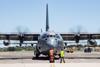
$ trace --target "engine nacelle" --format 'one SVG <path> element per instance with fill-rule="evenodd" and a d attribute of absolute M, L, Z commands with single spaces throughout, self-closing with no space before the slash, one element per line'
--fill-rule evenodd
<path fill-rule="evenodd" d="M 6 47 L 7 46 L 10 44 L 10 41 L 3 41 L 3 43 Z"/>
<path fill-rule="evenodd" d="M 97 44 L 98 43 L 94 40 L 89 40 L 86 42 L 90 45 L 92 45 L 96 46 Z"/>

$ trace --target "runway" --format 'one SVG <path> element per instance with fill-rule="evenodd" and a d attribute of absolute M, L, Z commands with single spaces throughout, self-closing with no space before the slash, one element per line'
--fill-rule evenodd
<path fill-rule="evenodd" d="M 33 59 L 34 54 L 33 51 L 20 51 L 16 52 L 0 52 L 0 63 L 49 63 L 49 59 L 43 55 L 41 55 L 38 59 L 34 58 Z M 100 63 L 100 52 L 85 53 L 83 52 L 76 52 L 72 53 L 65 53 L 65 59 L 66 63 Z M 55 63 L 59 63 L 61 61 L 57 58 L 55 58 Z"/>

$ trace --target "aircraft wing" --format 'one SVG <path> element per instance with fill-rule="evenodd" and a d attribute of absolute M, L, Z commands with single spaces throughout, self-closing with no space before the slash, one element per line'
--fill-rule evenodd
<path fill-rule="evenodd" d="M 61 33 L 62 38 L 66 41 L 71 41 L 76 39 L 79 38 L 79 40 L 88 40 L 88 39 L 100 39 L 100 34 L 99 33 L 91 33 L 89 34 L 87 33 L 85 34 L 83 33 L 83 34 L 80 34 L 76 36 L 75 34 L 69 34 L 69 33 L 65 33 L 63 34 Z M 78 36 L 78 37 L 77 37 Z"/>
<path fill-rule="evenodd" d="M 30 41 L 37 41 L 38 39 L 39 34 L 21 34 L 23 35 L 15 34 L 0 34 L 0 40 L 17 40 Z"/>
<path fill-rule="evenodd" d="M 0 34 L 0 40 L 19 40 L 23 39 L 23 41 L 37 41 L 38 39 L 39 34 L 37 33 L 33 33 L 35 34 L 21 34 L 23 35 L 15 34 Z M 93 33 L 91 34 L 79 34 L 79 40 L 83 40 L 94 39 L 100 39 L 100 34 L 95 33 L 97 34 Z M 67 33 L 62 33 L 60 34 L 64 40 L 65 41 L 71 41 L 75 40 L 76 36 L 75 34 Z"/>

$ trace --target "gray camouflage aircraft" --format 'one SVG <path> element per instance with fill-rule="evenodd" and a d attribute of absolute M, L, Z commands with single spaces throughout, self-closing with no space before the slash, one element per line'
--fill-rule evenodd
<path fill-rule="evenodd" d="M 17 34 L 6 34 L 8 33 L 4 34 L 0 34 L 0 40 L 4 40 L 3 44 L 6 46 L 10 44 L 10 40 L 13 40 L 21 42 L 19 43 L 20 47 L 24 42 L 25 41 L 37 41 L 35 48 L 36 48 L 34 54 L 35 52 L 35 56 L 38 57 L 39 57 L 40 54 L 48 55 L 49 53 L 49 51 L 52 47 L 54 50 L 54 55 L 59 55 L 59 54 L 62 48 L 63 49 L 64 49 L 66 45 L 66 42 L 63 41 L 76 41 L 74 42 L 79 43 L 79 40 L 89 40 L 87 41 L 92 42 L 92 39 L 100 39 L 100 33 L 76 33 L 78 34 L 70 33 L 60 33 L 60 34 L 53 32 L 49 30 L 49 25 L 48 10 L 48 3 L 46 6 L 46 31 L 43 33 L 39 33 L 41 34 L 37 33 L 27 34 L 23 33 L 19 34 L 15 33 Z M 33 44 L 35 43 L 31 43 L 29 44 Z M 5 41 L 6 39 L 7 41 L 8 42 Z"/>

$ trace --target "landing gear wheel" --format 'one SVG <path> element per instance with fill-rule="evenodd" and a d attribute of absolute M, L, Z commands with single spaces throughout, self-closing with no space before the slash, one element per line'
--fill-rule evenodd
<path fill-rule="evenodd" d="M 35 58 L 38 58 L 40 54 L 40 53 L 36 51 L 34 52 Z"/>
<path fill-rule="evenodd" d="M 36 55 L 36 58 L 38 58 L 40 54 L 38 53 L 36 53 L 35 57 Z"/>
<path fill-rule="evenodd" d="M 40 53 L 36 47 L 36 50 L 34 52 L 35 57 L 38 58 L 40 54 Z"/>

